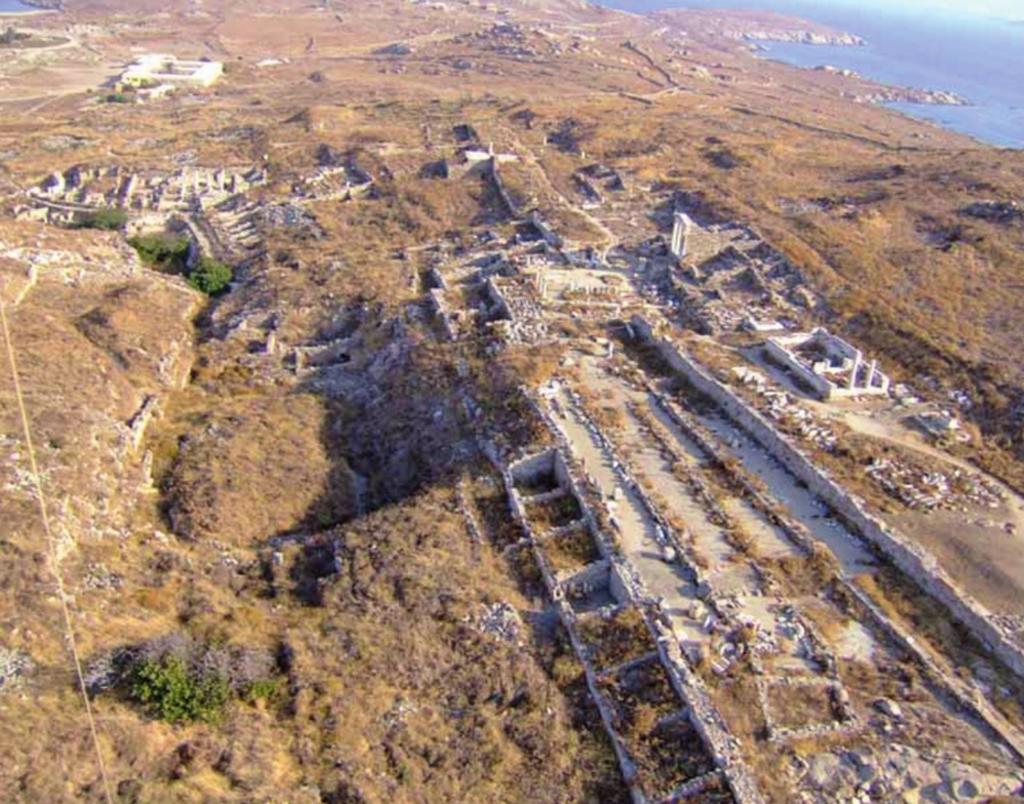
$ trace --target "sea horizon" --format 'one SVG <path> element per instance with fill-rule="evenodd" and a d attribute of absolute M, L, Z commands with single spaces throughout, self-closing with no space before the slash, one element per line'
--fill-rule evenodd
<path fill-rule="evenodd" d="M 886 104 L 889 108 L 929 121 L 997 147 L 1024 148 L 1024 84 L 1018 77 L 1024 74 L 1024 22 L 966 12 L 938 11 L 927 15 L 888 6 L 811 2 L 807 0 L 692 0 L 685 2 L 666 0 L 600 0 L 603 5 L 631 12 L 647 12 L 672 8 L 756 10 L 771 11 L 808 20 L 860 36 L 868 43 L 860 47 L 764 42 L 762 56 L 801 68 L 829 65 L 855 71 L 864 78 L 890 85 L 954 92 L 969 101 L 968 107 L 901 103 Z"/>

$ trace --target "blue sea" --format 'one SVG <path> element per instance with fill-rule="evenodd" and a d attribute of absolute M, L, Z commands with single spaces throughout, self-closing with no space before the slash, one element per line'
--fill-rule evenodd
<path fill-rule="evenodd" d="M 833 0 L 826 2 L 802 0 L 600 0 L 604 5 L 635 12 L 674 8 L 739 8 L 768 11 L 801 17 L 861 36 L 869 43 L 866 47 L 817 46 L 785 43 L 767 43 L 765 56 L 806 68 L 826 64 L 851 69 L 868 78 L 894 85 L 952 91 L 972 102 L 970 107 L 929 106 L 914 104 L 889 104 L 894 108 L 998 146 L 1024 149 L 1024 22 L 975 13 L 908 8 L 906 4 L 882 3 L 877 0 Z M 1024 0 L 1018 16 L 1024 19 Z"/>
<path fill-rule="evenodd" d="M 0 13 L 6 13 L 4 14 L 38 11 L 39 9 L 25 4 L 16 0 L 0 0 Z"/>

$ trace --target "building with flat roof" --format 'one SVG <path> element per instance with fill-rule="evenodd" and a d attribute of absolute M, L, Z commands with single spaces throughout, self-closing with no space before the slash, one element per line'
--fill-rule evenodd
<path fill-rule="evenodd" d="M 209 87 L 224 74 L 223 62 L 182 60 L 172 55 L 162 54 L 147 54 L 140 57 L 126 69 L 121 78 L 124 84 L 136 86 L 148 86 L 164 84 L 180 86 Z"/>

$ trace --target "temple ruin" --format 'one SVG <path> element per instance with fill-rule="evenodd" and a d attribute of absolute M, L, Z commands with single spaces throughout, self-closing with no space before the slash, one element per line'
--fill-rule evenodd
<path fill-rule="evenodd" d="M 890 378 L 879 370 L 876 360 L 867 361 L 861 351 L 845 340 L 829 333 L 826 329 L 819 327 L 811 331 L 769 338 L 763 348 L 768 359 L 784 368 L 800 382 L 813 390 L 822 400 L 869 395 L 889 395 Z"/>

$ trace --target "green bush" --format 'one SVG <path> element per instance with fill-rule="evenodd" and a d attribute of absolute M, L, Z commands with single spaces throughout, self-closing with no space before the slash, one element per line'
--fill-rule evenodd
<path fill-rule="evenodd" d="M 202 257 L 188 277 L 188 283 L 194 288 L 210 296 L 216 296 L 226 291 L 233 277 L 233 269 L 224 263 L 209 257 Z"/>
<path fill-rule="evenodd" d="M 121 230 L 127 222 L 128 216 L 125 210 L 118 208 L 103 208 L 88 213 L 76 222 L 75 227 L 82 228 L 108 230 Z"/>
<path fill-rule="evenodd" d="M 132 103 L 133 98 L 122 92 L 115 92 L 106 95 L 104 99 L 108 103 L 123 104 Z"/>
<path fill-rule="evenodd" d="M 128 240 L 131 246 L 135 249 L 144 263 L 160 270 L 176 273 L 184 273 L 190 245 L 190 241 L 187 236 L 172 236 L 161 234 L 151 234 L 134 237 Z"/>
<path fill-rule="evenodd" d="M 135 671 L 131 689 L 131 697 L 146 707 L 152 716 L 172 723 L 202 721 L 213 722 L 218 719 L 229 696 L 229 687 L 224 679 L 215 677 L 203 678 L 190 673 L 183 660 L 173 657 L 167 657 L 160 661 L 148 661 L 141 664 Z"/>
<path fill-rule="evenodd" d="M 264 700 L 268 702 L 272 702 L 279 697 L 281 690 L 281 684 L 279 679 L 260 679 L 249 684 L 244 693 L 243 698 L 250 703 L 254 703 L 258 700 Z"/>

